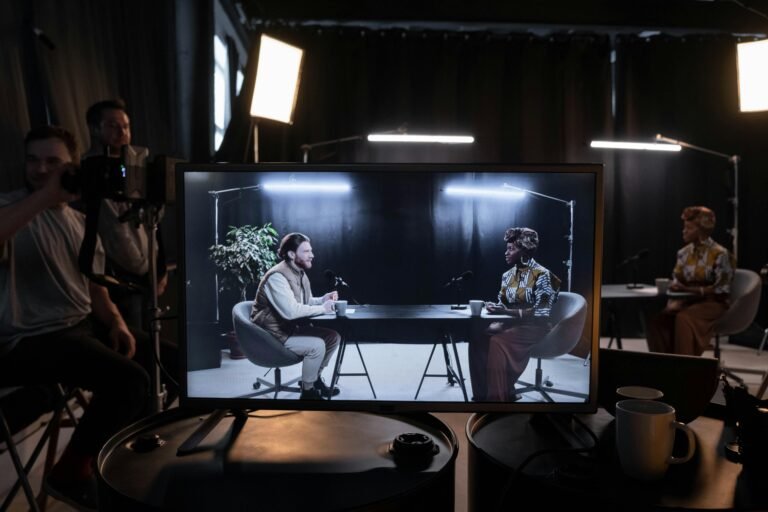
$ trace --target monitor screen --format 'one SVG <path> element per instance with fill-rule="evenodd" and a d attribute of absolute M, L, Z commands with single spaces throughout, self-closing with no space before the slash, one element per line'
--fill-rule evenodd
<path fill-rule="evenodd" d="M 597 404 L 596 365 L 591 357 L 597 350 L 602 230 L 602 166 L 595 164 L 519 165 L 385 164 L 316 165 L 298 164 L 178 164 L 177 181 L 181 281 L 182 405 L 205 407 L 393 411 L 595 411 Z"/>

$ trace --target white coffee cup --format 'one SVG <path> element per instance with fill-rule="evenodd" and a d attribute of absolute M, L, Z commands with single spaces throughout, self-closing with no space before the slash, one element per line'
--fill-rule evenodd
<path fill-rule="evenodd" d="M 344 300 L 338 300 L 334 302 L 334 308 L 337 315 L 338 316 L 346 316 L 347 311 L 347 307 L 348 301 Z"/>
<path fill-rule="evenodd" d="M 470 311 L 472 316 L 476 317 L 481 316 L 484 306 L 485 302 L 482 300 L 470 300 L 469 305 Z"/>
<path fill-rule="evenodd" d="M 616 402 L 616 446 L 622 470 L 630 477 L 642 480 L 654 480 L 662 478 L 670 465 L 684 463 L 691 459 L 695 450 L 695 438 L 691 429 L 686 425 L 675 420 L 675 409 L 671 406 L 659 401 L 630 399 Z M 682 431 L 687 435 L 688 449 L 684 457 L 676 457 L 672 455 L 676 429 Z"/>
<path fill-rule="evenodd" d="M 658 295 L 666 295 L 670 284 L 670 278 L 655 278 L 655 284 L 658 291 Z"/>
<path fill-rule="evenodd" d="M 623 386 L 616 389 L 617 401 L 629 399 L 657 400 L 663 398 L 664 394 L 663 392 L 654 388 L 639 386 Z"/>

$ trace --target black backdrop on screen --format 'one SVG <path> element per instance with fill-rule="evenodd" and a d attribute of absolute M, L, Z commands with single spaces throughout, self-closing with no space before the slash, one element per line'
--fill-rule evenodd
<path fill-rule="evenodd" d="M 594 179 L 594 174 L 520 174 L 526 167 L 508 166 L 513 172 L 437 172 L 448 165 L 421 169 L 409 165 L 406 172 L 393 167 L 367 171 L 365 165 L 350 173 L 326 168 L 320 175 L 302 171 L 302 166 L 284 166 L 281 172 L 258 172 L 261 167 L 213 166 L 192 166 L 195 170 L 210 169 L 208 173 L 193 174 L 206 180 L 186 179 L 185 241 L 188 319 L 212 319 L 215 313 L 214 266 L 208 256 L 208 248 L 214 241 L 213 202 L 210 191 L 262 185 L 271 180 L 337 179 L 352 183 L 352 191 L 338 194 L 281 194 L 252 189 L 221 196 L 219 204 L 219 242 L 223 242 L 228 227 L 271 222 L 281 236 L 296 230 L 311 236 L 315 257 L 313 268 L 308 274 L 316 297 L 330 290 L 323 270 L 329 269 L 345 278 L 351 288 L 341 293 L 366 304 L 443 304 L 472 299 L 496 300 L 501 274 L 505 271 L 503 234 L 509 226 L 526 226 L 538 230 L 541 243 L 535 259 L 562 279 L 562 290 L 568 289 L 566 260 L 569 256 L 570 209 L 563 203 L 531 194 L 519 199 L 446 196 L 445 187 L 460 185 L 492 189 L 507 183 L 568 201 L 575 200 L 573 290 L 591 300 L 595 233 L 594 183 L 578 180 Z M 239 298 L 234 294 L 221 294 L 219 312 L 224 326 L 230 325 L 232 304 Z M 474 272 L 474 278 L 464 284 L 461 296 L 443 285 L 466 270 Z M 250 288 L 247 297 L 252 300 L 256 289 Z"/>
<path fill-rule="evenodd" d="M 182 212 L 181 272 L 186 285 L 183 295 L 184 352 L 189 362 L 196 359 L 209 334 L 199 327 L 215 315 L 217 299 L 222 329 L 231 325 L 232 307 L 240 297 L 217 295 L 214 285 L 215 268 L 208 255 L 215 231 L 212 191 L 220 191 L 218 238 L 222 242 L 228 226 L 273 224 L 281 237 L 296 230 L 310 236 L 315 258 L 308 275 L 316 298 L 331 290 L 323 271 L 329 269 L 349 283 L 352 290 L 340 289 L 340 297 L 365 304 L 391 304 L 398 305 L 467 303 L 469 299 L 496 300 L 501 276 L 506 271 L 504 231 L 513 226 L 530 227 L 539 232 L 540 244 L 535 259 L 561 279 L 560 289 L 573 291 L 586 298 L 588 311 L 582 338 L 586 352 L 596 347 L 594 301 L 600 278 L 602 214 L 602 168 L 598 165 L 490 165 L 410 164 L 310 165 L 298 164 L 222 165 L 181 164 L 177 169 Z M 348 191 L 275 192 L 275 183 L 293 186 L 348 184 Z M 569 283 L 566 262 L 569 257 L 570 203 L 574 205 L 573 272 Z M 468 270 L 475 274 L 458 295 L 445 283 Z M 477 196 L 477 190 L 509 193 L 505 184 L 534 192 L 502 197 Z M 559 404 L 567 410 L 585 410 L 593 401 Z M 457 187 L 470 188 L 472 192 L 448 193 Z M 353 407 L 378 407 L 364 401 Z M 252 301 L 256 288 L 250 288 L 247 298 Z M 192 399 L 215 400 L 212 396 L 196 396 Z M 202 369 L 189 364 L 187 371 Z M 454 405 L 454 411 L 467 405 Z"/>

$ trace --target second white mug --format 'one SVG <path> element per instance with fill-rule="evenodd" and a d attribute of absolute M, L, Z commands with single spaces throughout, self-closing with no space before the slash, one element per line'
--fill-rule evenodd
<path fill-rule="evenodd" d="M 625 474 L 633 478 L 644 480 L 653 480 L 662 478 L 670 465 L 684 463 L 691 459 L 695 450 L 695 438 L 691 429 L 686 425 L 675 420 L 675 409 L 671 406 L 659 401 L 630 399 L 619 401 L 616 405 L 616 443 L 620 464 Z M 672 455 L 676 429 L 682 431 L 687 437 L 688 450 L 684 457 L 676 457 Z"/>
<path fill-rule="evenodd" d="M 470 300 L 469 305 L 471 316 L 481 316 L 484 305 L 484 301 L 480 300 Z"/>

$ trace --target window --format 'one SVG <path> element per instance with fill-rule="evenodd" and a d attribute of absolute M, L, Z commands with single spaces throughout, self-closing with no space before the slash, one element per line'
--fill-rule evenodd
<path fill-rule="evenodd" d="M 213 135 L 214 143 L 214 151 L 219 148 L 223 140 L 225 130 L 230 120 L 231 114 L 231 105 L 229 76 L 229 63 L 227 47 L 218 35 L 214 35 L 213 45 L 214 47 L 214 75 L 213 79 L 214 99 L 213 103 L 214 109 L 213 115 L 214 121 L 214 131 Z M 243 82 L 240 78 L 241 74 L 238 69 L 238 82 Z"/>

